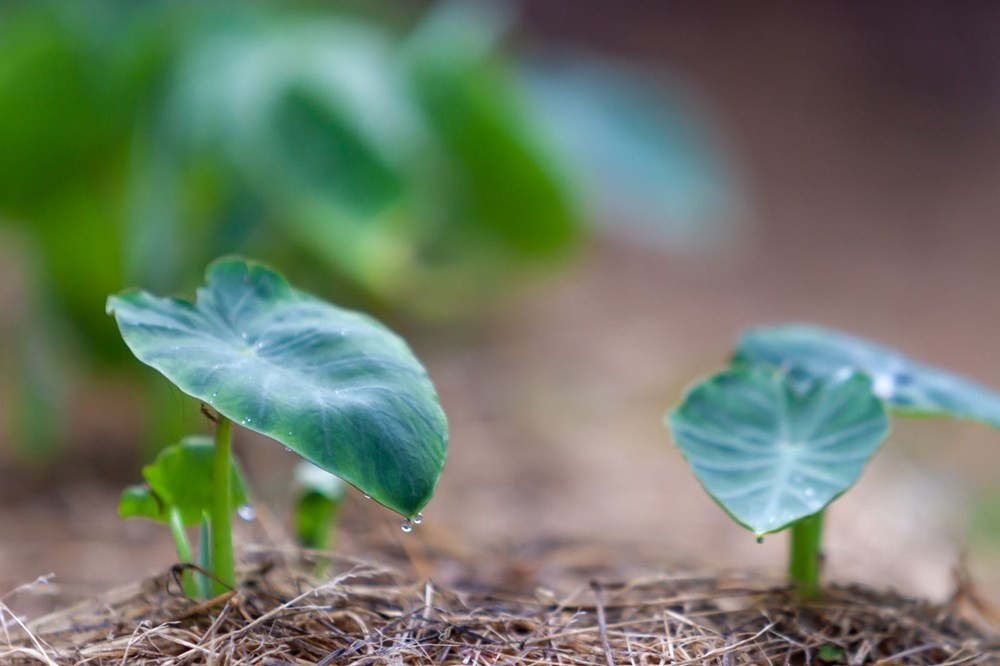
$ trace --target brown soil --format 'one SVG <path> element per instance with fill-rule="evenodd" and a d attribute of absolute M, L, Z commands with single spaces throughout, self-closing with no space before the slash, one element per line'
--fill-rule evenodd
<path fill-rule="evenodd" d="M 457 568 L 453 552 L 434 580 L 412 578 L 386 566 L 335 558 L 333 572 L 321 580 L 304 573 L 312 568 L 281 553 L 257 553 L 238 590 L 204 603 L 180 597 L 176 572 L 127 588 L 25 626 L 12 625 L 6 646 L 0 643 L 0 660 L 12 666 L 142 663 L 152 665 L 239 663 L 278 666 L 349 664 L 617 664 L 668 663 L 677 665 L 812 664 L 988 664 L 1000 659 L 1000 641 L 985 636 L 970 623 L 957 619 L 956 605 L 937 606 L 859 587 L 828 589 L 823 599 L 799 604 L 784 589 L 759 578 L 676 572 L 618 581 L 607 569 L 608 553 L 595 555 L 593 546 L 548 545 L 530 554 L 562 567 L 559 587 L 539 587 L 516 563 L 527 554 L 484 553 L 477 560 L 507 563 L 503 577 L 467 561 Z M 424 545 L 409 548 L 426 564 L 436 559 Z M 383 558 L 404 554 L 383 543 Z"/>

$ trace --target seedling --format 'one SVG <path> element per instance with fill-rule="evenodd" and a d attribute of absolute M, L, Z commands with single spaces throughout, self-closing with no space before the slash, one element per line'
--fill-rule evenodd
<path fill-rule="evenodd" d="M 212 503 L 212 482 L 214 450 L 212 440 L 206 437 L 194 436 L 165 448 L 153 463 L 143 468 L 144 484 L 131 486 L 124 490 L 119 505 L 119 514 L 124 518 L 141 517 L 168 524 L 174 540 L 179 563 L 193 563 L 192 549 L 184 528 L 195 525 L 207 525 Z M 248 507 L 249 503 L 243 475 L 233 459 L 230 468 L 231 507 Z M 189 597 L 208 596 L 210 589 L 204 577 L 193 578 L 189 569 L 182 573 L 183 588 Z M 202 543 L 198 563 L 204 570 L 210 566 L 208 543 Z"/>
<path fill-rule="evenodd" d="M 296 466 L 295 473 L 296 494 L 293 507 L 296 539 L 301 547 L 317 550 L 328 550 L 334 537 L 336 521 L 347 492 L 347 485 L 337 477 L 303 460 Z"/>
<path fill-rule="evenodd" d="M 706 491 L 732 518 L 759 537 L 791 527 L 789 579 L 802 599 L 819 594 L 823 519 L 827 506 L 852 486 L 889 433 L 888 410 L 905 415 L 944 415 L 1000 425 L 1000 395 L 964 378 L 912 360 L 892 349 L 846 334 L 813 326 L 787 325 L 751 330 L 742 336 L 729 368 L 694 386 L 667 419 L 676 443 Z"/>
<path fill-rule="evenodd" d="M 447 422 L 427 373 L 402 339 L 371 318 L 335 306 L 292 288 L 280 274 L 261 264 L 237 258 L 224 258 L 209 265 L 206 286 L 198 290 L 196 302 L 158 297 L 133 289 L 109 298 L 108 313 L 113 313 L 126 344 L 138 359 L 161 373 L 183 392 L 199 400 L 217 412 L 212 461 L 209 542 L 215 594 L 235 586 L 231 523 L 233 508 L 231 438 L 233 422 L 270 437 L 317 466 L 341 478 L 407 519 L 406 527 L 431 498 L 444 465 L 447 446 Z"/>

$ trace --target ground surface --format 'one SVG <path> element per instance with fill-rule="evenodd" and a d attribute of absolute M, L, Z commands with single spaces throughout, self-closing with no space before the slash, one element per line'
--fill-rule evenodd
<path fill-rule="evenodd" d="M 849 13 L 823 10 L 796 16 L 743 20 L 724 14 L 661 16 L 641 31 L 624 19 L 588 22 L 535 9 L 536 30 L 645 60 L 687 77 L 714 111 L 728 139 L 747 207 L 748 234 L 725 253 L 683 257 L 617 236 L 597 243 L 578 264 L 472 332 L 418 335 L 414 344 L 431 369 L 454 427 L 449 464 L 424 526 L 459 549 L 465 544 L 522 543 L 561 535 L 648 545 L 666 570 L 676 566 L 781 568 L 784 539 L 772 538 L 759 546 L 720 511 L 694 483 L 660 422 L 687 382 L 719 366 L 741 327 L 765 321 L 808 320 L 853 330 L 1000 387 L 1000 355 L 995 352 L 1000 319 L 997 219 L 1000 203 L 1000 130 L 994 95 L 970 84 L 943 90 L 897 74 L 923 70 L 899 48 L 881 43 Z M 1000 604 L 1000 547 L 970 537 L 966 515 L 979 494 L 1000 498 L 1000 436 L 981 427 L 935 422 L 898 423 L 895 436 L 856 488 L 835 505 L 829 518 L 828 559 L 831 579 L 895 587 L 911 595 L 946 598 L 963 550 L 973 578 L 992 602 Z M 154 525 L 118 523 L 114 508 L 127 454 L 103 450 L 97 460 L 79 455 L 54 491 L 43 494 L 18 471 L 2 469 L 6 487 L 0 490 L 0 593 L 42 574 L 56 573 L 58 603 L 163 570 L 173 559 L 166 535 Z M 281 497 L 284 476 L 263 473 L 292 466 L 282 449 L 243 436 L 239 442 L 266 499 Z M 101 395 L 122 398 L 121 387 L 96 387 L 78 411 L 90 449 L 117 412 L 99 409 Z M 376 519 L 376 529 L 397 529 L 391 516 L 371 512 L 358 497 L 350 511 Z M 281 542 L 276 518 L 244 537 Z M 48 602 L 19 598 L 22 609 L 42 610 Z"/>
<path fill-rule="evenodd" d="M 796 601 L 782 585 L 755 575 L 708 575 L 699 571 L 619 577 L 625 563 L 649 570 L 637 553 L 602 552 L 589 543 L 540 545 L 533 554 L 561 571 L 555 587 L 539 586 L 516 565 L 527 553 L 495 550 L 465 559 L 438 550 L 433 539 L 413 539 L 404 550 L 387 539 L 378 543 L 382 565 L 343 558 L 304 561 L 290 551 L 250 551 L 238 590 L 204 602 L 180 596 L 176 575 L 164 575 L 115 590 L 29 625 L 10 625 L 0 643 L 0 660 L 11 666 L 141 663 L 151 665 L 231 663 L 279 666 L 350 664 L 554 664 L 666 663 L 690 666 L 772 664 L 894 664 L 946 666 L 992 664 L 1000 657 L 1000 641 L 960 617 L 969 609 L 969 598 L 958 597 L 941 606 L 857 586 L 828 588 L 821 599 Z M 403 571 L 428 566 L 435 572 L 415 578 Z M 316 561 L 324 562 L 324 574 L 315 575 Z"/>

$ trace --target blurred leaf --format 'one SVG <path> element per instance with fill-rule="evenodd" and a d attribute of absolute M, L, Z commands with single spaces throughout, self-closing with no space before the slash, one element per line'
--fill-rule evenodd
<path fill-rule="evenodd" d="M 272 438 L 405 516 L 413 516 L 431 499 L 446 457 L 447 423 L 427 374 L 402 339 L 368 316 L 338 308 L 292 288 L 282 276 L 260 264 L 232 258 L 214 262 L 207 271 L 207 286 L 199 289 L 197 303 L 158 297 L 134 289 L 108 299 L 108 311 L 116 317 L 123 338 L 138 359 L 162 373 L 184 392 L 207 403 L 229 419 Z"/>
<path fill-rule="evenodd" d="M 295 484 L 297 492 L 304 494 L 314 493 L 322 496 L 333 503 L 340 503 L 346 498 L 348 491 L 348 486 L 338 477 L 320 468 L 313 464 L 303 460 L 296 465 L 294 473 Z"/>
<path fill-rule="evenodd" d="M 872 376 L 874 392 L 894 409 L 904 414 L 923 415 L 941 415 L 978 421 L 1000 428 L 1000 394 L 958 375 L 913 360 L 893 349 L 836 330 L 801 324 L 786 324 L 755 329 L 744 333 L 738 345 L 734 360 L 738 363 L 766 363 L 781 367 L 790 367 L 794 378 L 805 381 L 832 377 L 842 372 L 861 371 Z"/>
<path fill-rule="evenodd" d="M 460 238 L 478 233 L 484 241 L 496 243 L 512 256 L 538 259 L 564 256 L 580 237 L 579 217 L 557 159 L 542 138 L 542 127 L 534 122 L 525 92 L 519 87 L 517 78 L 493 46 L 491 38 L 496 30 L 493 14 L 467 9 L 464 3 L 445 3 L 418 28 L 403 54 L 410 89 L 448 160 L 441 175 L 453 181 L 454 208 L 445 214 L 458 217 L 448 222 Z"/>
<path fill-rule="evenodd" d="M 984 546 L 1000 552 L 1000 486 L 994 485 L 975 489 L 972 495 L 968 517 L 967 527 L 969 540 L 974 544 Z"/>
<path fill-rule="evenodd" d="M 119 514 L 122 518 L 141 517 L 162 522 L 169 522 L 169 509 L 162 504 L 150 487 L 144 484 L 125 487 L 119 502 Z"/>
<path fill-rule="evenodd" d="M 780 370 L 759 366 L 724 371 L 695 386 L 667 419 L 675 440 L 704 489 L 739 523 L 758 535 L 779 531 L 804 518 L 816 514 L 853 485 L 889 433 L 888 420 L 882 403 L 872 394 L 870 380 L 862 375 L 852 375 L 840 380 L 817 381 L 799 392 Z"/>
<path fill-rule="evenodd" d="M 342 480 L 306 461 L 300 461 L 296 466 L 294 475 L 295 479 L 296 493 L 294 508 L 294 522 L 297 541 L 300 546 L 311 549 L 324 550 L 329 548 L 331 535 L 335 528 L 335 523 L 342 504 L 347 495 L 348 487 Z"/>
<path fill-rule="evenodd" d="M 737 188 L 706 114 L 676 84 L 653 80 L 632 69 L 575 55 L 538 60 L 522 69 L 535 111 L 547 134 L 564 156 L 565 166 L 575 173 L 578 194 L 592 207 L 594 217 L 603 222 L 631 222 L 649 230 L 649 235 L 682 249 L 699 248 L 732 235 L 739 220 Z"/>
<path fill-rule="evenodd" d="M 34 3 L 12 3 L 0 8 L 0 101 L 0 211 L 19 212 L 31 209 L 82 178 L 93 181 L 94 176 L 101 173 L 109 157 L 108 150 L 120 129 L 123 109 L 116 109 L 112 101 L 113 89 L 105 77 L 111 46 L 106 39 L 107 2 L 92 2 L 87 12 L 75 3 L 38 2 Z M 72 122 L 67 122 L 66 111 L 72 109 Z"/>
<path fill-rule="evenodd" d="M 214 445 L 209 437 L 192 436 L 164 449 L 152 465 L 145 466 L 142 472 L 147 484 L 125 488 L 119 506 L 119 513 L 123 518 L 134 517 L 144 517 L 164 523 L 168 522 L 171 508 L 179 509 L 184 524 L 189 526 L 201 523 L 212 501 Z M 231 467 L 232 479 L 232 505 L 235 510 L 248 502 L 246 487 L 241 471 L 234 460 Z"/>

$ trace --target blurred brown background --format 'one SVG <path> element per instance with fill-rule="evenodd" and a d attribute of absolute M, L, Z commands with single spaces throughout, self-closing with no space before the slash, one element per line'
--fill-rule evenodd
<path fill-rule="evenodd" d="M 753 567 L 775 572 L 784 565 L 784 536 L 771 537 L 759 546 L 703 494 L 671 443 L 661 418 L 688 383 L 720 366 L 742 327 L 765 322 L 810 321 L 868 336 L 1000 388 L 1000 355 L 995 352 L 1000 319 L 997 215 L 1000 207 L 1000 6 L 992 3 L 615 3 L 582 0 L 571 3 L 522 3 L 514 45 L 582 48 L 639 65 L 687 87 L 719 131 L 738 192 L 738 230 L 710 248 L 684 252 L 609 224 L 602 227 L 577 262 L 471 326 L 416 335 L 411 341 L 435 379 L 452 424 L 449 462 L 422 529 L 407 540 L 441 533 L 481 549 L 560 536 L 649 545 L 662 555 L 662 567 Z M 1000 435 L 980 425 L 895 419 L 895 434 L 857 486 L 830 510 L 827 536 L 830 577 L 896 588 L 942 600 L 952 588 L 952 571 L 964 556 L 978 586 L 1000 603 Z M 153 525 L 116 522 L 115 507 L 127 456 L 101 449 L 101 432 L 128 430 L 131 416 L 108 405 L 128 403 L 128 389 L 104 383 L 73 406 L 90 433 L 56 473 L 57 492 L 42 494 L 34 481 L 7 481 L 0 506 L 0 593 L 50 571 L 71 597 L 161 571 L 173 561 L 166 532 Z M 280 504 L 282 476 L 263 478 L 264 471 L 292 465 L 281 449 L 242 432 L 237 442 L 264 497 Z M 375 516 L 356 496 L 349 511 Z"/>

